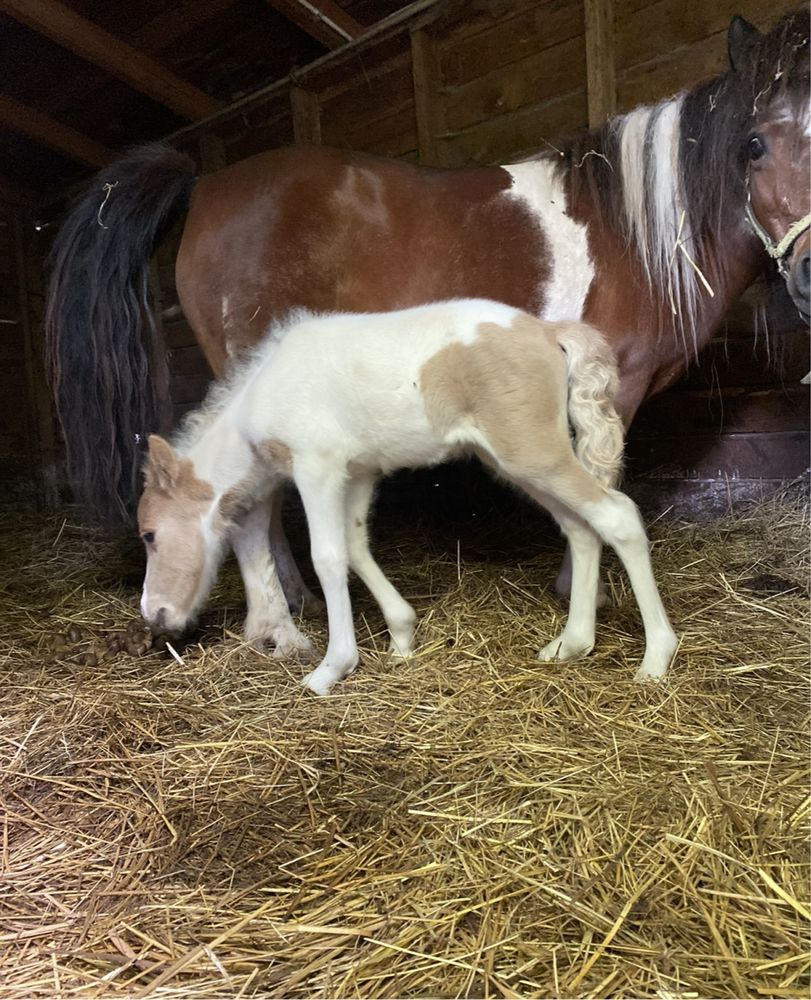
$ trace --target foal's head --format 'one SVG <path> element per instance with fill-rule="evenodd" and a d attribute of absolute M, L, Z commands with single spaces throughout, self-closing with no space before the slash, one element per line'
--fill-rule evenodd
<path fill-rule="evenodd" d="M 783 19 L 769 34 L 763 35 L 741 18 L 734 18 L 729 31 L 729 55 L 734 73 L 743 88 L 749 116 L 749 130 L 745 137 L 750 223 L 769 254 L 776 262 L 795 304 L 806 317 L 810 314 L 809 299 L 811 295 L 811 259 L 809 174 L 811 170 L 811 113 L 809 106 L 809 12 L 805 9 Z"/>
<path fill-rule="evenodd" d="M 188 625 L 211 590 L 225 548 L 226 526 L 211 485 L 197 478 L 190 460 L 182 457 L 162 438 L 154 435 L 149 438 L 149 453 L 145 468 L 145 487 L 138 508 L 138 526 L 147 554 L 147 566 L 141 603 L 142 616 L 153 627 L 170 632 L 180 632 Z"/>

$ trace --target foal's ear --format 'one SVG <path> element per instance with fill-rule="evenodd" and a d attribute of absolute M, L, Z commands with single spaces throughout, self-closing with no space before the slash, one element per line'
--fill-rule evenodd
<path fill-rule="evenodd" d="M 153 434 L 148 437 L 148 458 L 145 468 L 145 475 L 147 483 L 163 490 L 170 491 L 176 484 L 179 476 L 180 466 L 178 457 L 170 445 L 164 438 Z"/>
<path fill-rule="evenodd" d="M 746 68 L 750 57 L 752 48 L 761 35 L 756 27 L 739 15 L 735 15 L 732 19 L 728 31 L 728 56 L 731 69 L 735 72 L 739 72 Z"/>

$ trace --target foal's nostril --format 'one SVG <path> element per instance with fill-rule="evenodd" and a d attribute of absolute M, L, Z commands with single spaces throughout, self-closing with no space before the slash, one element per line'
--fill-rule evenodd
<path fill-rule="evenodd" d="M 793 271 L 794 281 L 796 289 L 799 294 L 807 299 L 811 290 L 811 251 L 806 251 L 797 262 Z"/>
<path fill-rule="evenodd" d="M 156 629 L 160 630 L 164 628 L 166 624 L 166 608 L 162 607 L 158 611 L 155 617 L 154 624 Z"/>

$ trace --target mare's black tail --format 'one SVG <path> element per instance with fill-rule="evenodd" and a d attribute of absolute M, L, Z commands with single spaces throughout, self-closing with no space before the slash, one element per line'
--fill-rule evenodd
<path fill-rule="evenodd" d="M 177 216 L 186 209 L 197 171 L 191 159 L 162 143 L 135 149 L 100 173 L 90 190 L 75 203 L 57 235 L 51 252 L 46 318 L 46 338 L 50 375 L 67 450 L 69 475 L 78 500 L 95 514 L 112 521 L 129 515 L 136 493 L 139 465 L 139 437 L 159 428 L 162 409 L 166 406 L 168 382 L 165 357 L 150 310 L 148 290 L 149 262 L 153 249 Z"/>

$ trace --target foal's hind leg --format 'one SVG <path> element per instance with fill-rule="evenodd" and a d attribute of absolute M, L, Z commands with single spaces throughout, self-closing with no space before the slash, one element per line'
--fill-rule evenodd
<path fill-rule="evenodd" d="M 602 499 L 585 503 L 580 509 L 581 514 L 601 536 L 605 542 L 614 548 L 627 571 L 642 617 L 646 639 L 646 648 L 643 660 L 635 674 L 636 681 L 657 680 L 666 674 L 678 643 L 661 600 L 651 565 L 647 535 L 636 505 L 627 496 L 617 491 L 606 491 Z"/>
<path fill-rule="evenodd" d="M 555 591 L 562 598 L 570 599 L 573 587 L 573 555 L 571 545 L 568 540 L 559 572 L 555 580 Z M 596 607 L 600 608 L 609 604 L 610 600 L 598 571 L 596 602 Z"/>
<path fill-rule="evenodd" d="M 636 506 L 623 494 L 600 485 L 572 455 L 571 459 L 532 477 L 526 475 L 519 480 L 532 495 L 537 496 L 546 493 L 586 521 L 602 539 L 616 550 L 628 574 L 642 617 L 646 641 L 645 655 L 635 675 L 636 681 L 653 680 L 664 676 L 675 652 L 677 641 L 661 601 L 652 570 L 646 533 Z"/>
<path fill-rule="evenodd" d="M 364 474 L 354 478 L 348 483 L 345 503 L 349 560 L 350 566 L 367 587 L 378 604 L 384 616 L 391 638 L 389 650 L 396 658 L 405 658 L 412 653 L 416 614 L 385 576 L 370 552 L 368 540 L 367 519 L 375 483 L 375 476 Z"/>
<path fill-rule="evenodd" d="M 231 540 L 245 586 L 248 611 L 244 628 L 246 640 L 261 648 L 267 640 L 274 645 L 274 656 L 300 655 L 307 657 L 312 651 L 312 644 L 298 629 L 292 621 L 285 596 L 282 590 L 268 543 L 268 527 L 270 519 L 269 501 L 261 501 L 231 531 Z"/>
<path fill-rule="evenodd" d="M 534 496 L 554 517 L 568 541 L 567 553 L 571 553 L 571 590 L 569 612 L 563 632 L 539 651 L 538 658 L 544 661 L 558 660 L 563 661 L 574 659 L 590 652 L 594 646 L 601 546 L 601 540 L 585 521 L 569 509 L 545 494 Z"/>
<path fill-rule="evenodd" d="M 282 521 L 282 511 L 284 492 L 284 487 L 280 486 L 271 499 L 270 534 L 270 543 L 281 584 L 290 609 L 294 612 L 300 612 L 309 617 L 317 617 L 323 615 L 325 608 L 324 602 L 314 595 L 304 582 L 289 545 Z"/>

